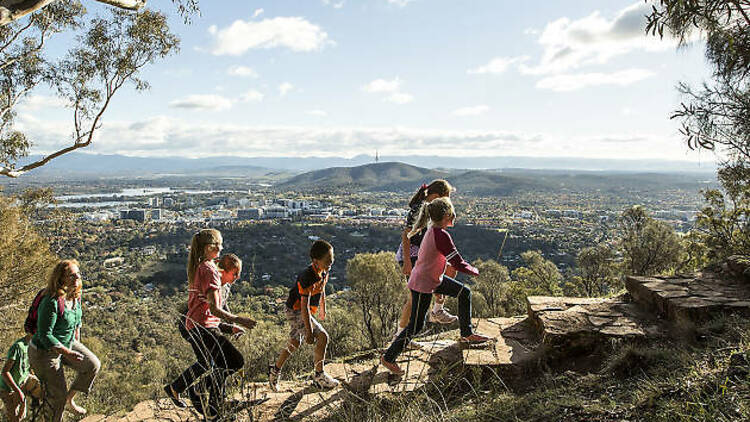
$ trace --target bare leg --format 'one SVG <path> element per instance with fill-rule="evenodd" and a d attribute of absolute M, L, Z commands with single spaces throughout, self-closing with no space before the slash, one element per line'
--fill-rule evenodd
<path fill-rule="evenodd" d="M 411 309 L 412 305 L 411 300 L 411 292 L 407 289 L 407 299 L 405 303 L 402 308 L 401 315 L 398 324 L 400 329 L 404 329 L 408 325 L 411 314 Z"/>
<path fill-rule="evenodd" d="M 84 415 L 88 412 L 86 409 L 78 405 L 74 401 L 74 397 L 78 391 L 75 390 L 70 390 L 67 396 L 66 403 L 68 408 L 78 415 Z"/>
<path fill-rule="evenodd" d="M 276 365 L 277 368 L 282 368 L 285 363 L 294 351 L 299 347 L 300 343 L 300 339 L 289 339 L 286 348 L 282 349 L 277 360 Z"/>
<path fill-rule="evenodd" d="M 324 371 L 324 362 L 327 345 L 328 341 L 328 337 L 327 333 L 323 332 L 316 332 L 316 343 L 314 351 L 314 364 L 316 372 L 320 372 Z"/>

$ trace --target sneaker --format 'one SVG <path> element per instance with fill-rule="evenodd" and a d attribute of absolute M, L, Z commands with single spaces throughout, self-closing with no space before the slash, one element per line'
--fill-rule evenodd
<path fill-rule="evenodd" d="M 268 379 L 269 385 L 272 391 L 276 392 L 278 391 L 280 375 L 280 370 L 274 365 L 269 365 L 268 372 Z"/>
<path fill-rule="evenodd" d="M 450 324 L 456 322 L 458 319 L 458 317 L 449 313 L 445 308 L 441 308 L 440 310 L 436 311 L 432 310 L 429 314 L 429 321 L 433 323 L 446 324 Z"/>
<path fill-rule="evenodd" d="M 176 407 L 181 408 L 187 408 L 187 405 L 184 400 L 181 399 L 178 393 L 175 392 L 172 386 L 168 384 L 163 387 L 164 391 L 167 396 Z"/>
<path fill-rule="evenodd" d="M 481 344 L 486 343 L 494 339 L 493 338 L 478 333 L 474 333 L 468 336 L 460 338 L 460 342 L 470 344 Z"/>
<path fill-rule="evenodd" d="M 380 360 L 381 364 L 393 374 L 396 375 L 401 376 L 405 373 L 404 372 L 396 363 L 392 363 L 385 360 L 384 356 L 381 356 Z"/>
<path fill-rule="evenodd" d="M 316 373 L 313 379 L 313 382 L 316 387 L 320 389 L 332 389 L 338 386 L 340 382 L 332 377 L 327 373 L 327 372 L 323 371 L 319 373 Z"/>

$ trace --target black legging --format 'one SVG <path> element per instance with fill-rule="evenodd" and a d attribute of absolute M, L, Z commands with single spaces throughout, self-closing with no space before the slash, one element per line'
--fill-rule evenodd
<path fill-rule="evenodd" d="M 209 405 L 213 416 L 217 414 L 219 406 L 225 397 L 225 382 L 226 378 L 241 369 L 244 365 L 244 359 L 242 355 L 226 337 L 216 328 L 209 329 L 196 325 L 193 329 L 186 331 L 184 336 L 191 346 L 198 360 L 187 369 L 171 383 L 172 388 L 180 395 L 199 378 L 211 369 L 209 376 Z"/>
<path fill-rule="evenodd" d="M 427 313 L 430 308 L 432 293 L 422 293 L 411 290 L 412 298 L 412 306 L 410 319 L 406 328 L 399 334 L 394 342 L 390 346 L 385 353 L 384 358 L 387 362 L 395 363 L 396 358 L 400 355 L 405 347 L 412 338 L 421 331 L 425 324 Z M 441 284 L 435 289 L 434 293 L 446 295 L 458 298 L 458 313 L 461 336 L 466 337 L 470 336 L 473 332 L 471 321 L 471 291 L 469 287 L 450 277 L 444 275 Z"/>

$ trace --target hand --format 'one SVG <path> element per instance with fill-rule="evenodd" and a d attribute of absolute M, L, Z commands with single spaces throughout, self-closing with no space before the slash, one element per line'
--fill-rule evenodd
<path fill-rule="evenodd" d="M 239 326 L 235 325 L 233 325 L 232 328 L 232 332 L 235 338 L 238 338 L 242 336 L 246 332 L 245 329 Z"/>
<path fill-rule="evenodd" d="M 305 334 L 305 342 L 308 344 L 312 344 L 314 343 L 314 339 L 311 331 L 307 331 L 306 329 Z"/>
<path fill-rule="evenodd" d="M 73 351 L 68 351 L 65 356 L 75 362 L 78 362 L 83 361 L 84 357 L 81 353 Z"/>
<path fill-rule="evenodd" d="M 238 317 L 236 321 L 236 323 L 244 327 L 248 330 L 252 330 L 256 324 L 256 322 L 250 318 L 248 317 Z"/>
<path fill-rule="evenodd" d="M 403 265 L 402 268 L 402 273 L 407 276 L 410 276 L 410 274 L 412 270 L 412 265 L 410 260 L 406 260 Z"/>

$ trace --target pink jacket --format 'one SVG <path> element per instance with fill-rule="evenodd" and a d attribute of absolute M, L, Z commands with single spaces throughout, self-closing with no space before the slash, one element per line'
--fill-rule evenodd
<path fill-rule="evenodd" d="M 439 286 L 448 263 L 458 271 L 475 276 L 479 274 L 478 270 L 462 259 L 452 240 L 451 236 L 444 229 L 436 227 L 430 227 L 425 234 L 419 249 L 418 258 L 408 281 L 408 288 L 421 293 L 432 293 Z"/>

